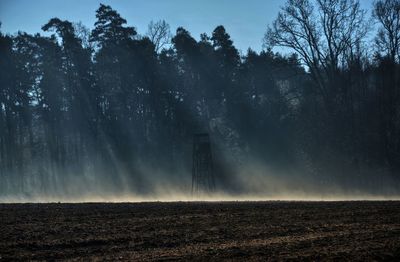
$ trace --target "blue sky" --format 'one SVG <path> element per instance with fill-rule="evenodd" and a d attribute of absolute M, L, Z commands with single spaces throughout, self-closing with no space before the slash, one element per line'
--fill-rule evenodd
<path fill-rule="evenodd" d="M 202 32 L 210 34 L 217 25 L 224 25 L 234 42 L 235 46 L 245 52 L 248 47 L 258 51 L 262 48 L 262 39 L 268 25 L 275 19 L 280 6 L 284 5 L 286 0 L 168 0 L 106 0 L 102 1 L 96 0 L 0 0 L 0 20 L 2 24 L 1 31 L 12 34 L 19 30 L 31 33 L 41 32 L 41 26 L 51 18 L 56 17 L 74 22 L 80 21 L 91 29 L 95 21 L 95 11 L 101 3 L 110 5 L 120 13 L 127 21 L 129 25 L 135 26 L 140 34 L 146 33 L 148 23 L 152 20 L 164 19 L 170 24 L 173 34 L 178 26 L 182 26 L 189 30 L 197 40 Z M 373 0 L 360 0 L 364 8 L 369 8 Z"/>

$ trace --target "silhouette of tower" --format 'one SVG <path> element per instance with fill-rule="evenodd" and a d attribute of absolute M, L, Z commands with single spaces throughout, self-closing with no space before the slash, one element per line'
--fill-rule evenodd
<path fill-rule="evenodd" d="M 202 133 L 198 134 L 195 134 L 193 140 L 193 149 L 192 182 L 192 196 L 198 196 L 211 193 L 215 190 L 215 186 L 213 170 L 213 165 L 209 135 L 206 133 Z"/>

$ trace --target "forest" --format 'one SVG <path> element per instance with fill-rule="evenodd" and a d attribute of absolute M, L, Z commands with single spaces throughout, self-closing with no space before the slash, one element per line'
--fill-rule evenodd
<path fill-rule="evenodd" d="M 363 9 L 358 0 L 287 0 L 271 25 L 258 25 L 265 28 L 262 51 L 239 51 L 222 24 L 210 32 L 194 36 L 182 26 L 173 33 L 167 21 L 162 20 L 150 22 L 146 35 L 141 35 L 111 6 L 100 4 L 95 14 L 97 22 L 90 28 L 81 23 L 52 18 L 42 27 L 43 34 L 30 34 L 23 32 L 12 34 L 0 33 L 0 199 L 68 196 L 133 194 L 142 196 L 176 192 L 187 193 L 190 189 L 193 134 L 205 132 L 211 135 L 216 191 L 231 194 L 265 193 L 271 195 L 285 189 L 294 192 L 330 192 L 399 195 L 400 188 L 400 0 L 376 0 L 368 11 Z"/>

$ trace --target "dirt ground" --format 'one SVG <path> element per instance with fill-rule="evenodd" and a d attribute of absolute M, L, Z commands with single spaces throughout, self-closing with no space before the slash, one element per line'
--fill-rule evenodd
<path fill-rule="evenodd" d="M 139 203 L 31 204 L 0 204 L 0 261 L 17 260 L 125 260 L 135 261 L 148 260 L 238 260 L 242 261 L 257 260 L 356 260 L 360 261 L 373 260 L 400 260 L 400 202 L 389 201 L 381 202 L 281 202 L 205 202 Z"/>

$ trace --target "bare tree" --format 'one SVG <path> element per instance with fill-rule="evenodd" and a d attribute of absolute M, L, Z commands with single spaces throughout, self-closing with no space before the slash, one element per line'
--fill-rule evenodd
<path fill-rule="evenodd" d="M 90 29 L 87 27 L 86 27 L 81 21 L 77 23 L 73 23 L 74 30 L 77 37 L 81 40 L 82 44 L 83 47 L 86 48 L 92 49 L 93 47 L 93 43 L 90 42 Z"/>
<path fill-rule="evenodd" d="M 380 26 L 375 41 L 378 51 L 383 54 L 388 56 L 393 61 L 400 62 L 400 0 L 379 0 L 374 2 L 374 6 L 373 15 L 375 19 L 379 22 Z"/>
<path fill-rule="evenodd" d="M 325 103 L 329 103 L 330 96 L 330 84 L 334 81 L 337 71 L 344 64 L 346 55 L 353 50 L 358 49 L 368 30 L 368 25 L 365 21 L 365 16 L 366 12 L 361 8 L 358 0 L 318 0 L 314 1 L 306 0 L 288 0 L 285 6 L 282 8 L 272 26 L 268 28 L 264 38 L 264 44 L 269 47 L 279 46 L 283 47 L 287 47 L 299 54 L 300 58 L 310 71 L 311 76 L 317 84 L 318 90 L 324 99 Z"/>
<path fill-rule="evenodd" d="M 156 22 L 153 21 L 152 20 L 148 26 L 148 30 L 146 34 L 153 43 L 155 46 L 156 52 L 159 52 L 162 48 L 171 43 L 171 36 L 170 27 L 168 23 L 164 20 L 160 20 Z"/>

